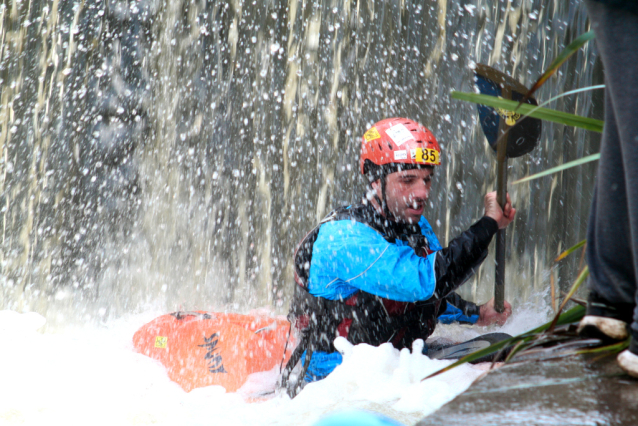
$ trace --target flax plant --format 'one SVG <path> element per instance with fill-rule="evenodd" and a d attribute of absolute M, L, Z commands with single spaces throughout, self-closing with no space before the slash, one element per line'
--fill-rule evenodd
<path fill-rule="evenodd" d="M 521 361 L 528 359 L 549 359 L 588 354 L 598 354 L 602 357 L 617 353 L 628 347 L 629 340 L 604 346 L 596 339 L 578 339 L 575 332 L 575 324 L 581 320 L 587 310 L 582 302 L 562 313 L 568 303 L 589 275 L 589 267 L 583 266 L 552 320 L 534 329 L 490 346 L 461 358 L 452 364 L 424 378 L 424 380 L 450 370 L 460 365 L 477 360 L 489 355 L 507 351 L 506 363 Z M 546 82 L 566 60 L 586 43 L 593 38 L 595 34 L 591 31 L 577 38 L 554 60 L 532 87 L 521 102 L 511 101 L 492 96 L 473 93 L 452 92 L 452 98 L 506 110 L 519 112 L 525 116 L 576 127 L 596 132 L 602 133 L 604 125 L 603 121 L 555 110 L 544 108 L 546 104 L 561 97 L 585 91 L 605 88 L 601 85 L 578 89 L 558 95 L 538 106 L 527 104 L 523 102 Z M 518 180 L 513 183 L 518 184 L 536 179 L 593 161 L 600 159 L 600 153 L 584 157 Z M 586 240 L 582 240 L 562 253 L 554 261 L 558 262 L 586 245 Z"/>

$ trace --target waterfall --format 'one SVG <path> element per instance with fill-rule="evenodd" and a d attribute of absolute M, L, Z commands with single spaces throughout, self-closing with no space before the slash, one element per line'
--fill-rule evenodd
<path fill-rule="evenodd" d="M 482 215 L 482 197 L 495 186 L 495 161 L 477 122 L 476 106 L 450 99 L 450 90 L 471 91 L 471 69 L 475 63 L 486 63 L 530 86 L 561 50 L 590 27 L 582 1 L 573 0 L 455 0 L 139 0 L 12 0 L 0 6 L 0 309 L 32 310 L 59 321 L 102 320 L 145 309 L 223 309 L 240 311 L 265 305 L 284 313 L 292 287 L 292 254 L 296 244 L 332 207 L 358 201 L 366 188 L 359 169 L 360 138 L 367 128 L 384 117 L 401 116 L 413 118 L 432 130 L 442 147 L 442 164 L 436 171 L 431 200 L 425 213 L 444 244 Z M 522 303 L 531 300 L 546 304 L 551 273 L 562 289 L 569 285 L 578 268 L 578 256 L 551 270 L 558 252 L 584 238 L 596 167 L 594 163 L 509 189 L 519 214 L 508 235 L 506 298 Z M 530 155 L 510 161 L 510 180 L 599 151 L 599 135 L 544 121 L 541 143 Z M 602 68 L 593 42 L 588 44 L 569 60 L 536 95 L 542 101 L 567 90 L 602 83 Z M 592 117 L 602 117 L 602 90 L 561 98 L 549 107 Z M 474 279 L 463 287 L 462 295 L 485 302 L 492 291 L 494 271 L 492 254 Z"/>

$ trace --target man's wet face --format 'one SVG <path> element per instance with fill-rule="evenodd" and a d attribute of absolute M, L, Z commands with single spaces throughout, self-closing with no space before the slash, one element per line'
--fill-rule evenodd
<path fill-rule="evenodd" d="M 397 221 L 409 223 L 418 223 L 423 212 L 425 204 L 429 197 L 434 172 L 434 168 L 425 168 L 423 169 L 416 169 L 397 172 L 387 175 L 386 180 L 386 200 L 390 211 Z"/>

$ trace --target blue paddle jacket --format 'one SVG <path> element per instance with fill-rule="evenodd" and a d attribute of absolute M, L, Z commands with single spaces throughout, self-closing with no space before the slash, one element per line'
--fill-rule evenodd
<path fill-rule="evenodd" d="M 448 323 L 455 320 L 471 323 L 477 322 L 479 309 L 476 305 L 459 297 L 454 290 L 469 278 L 487 255 L 487 247 L 498 227 L 493 219 L 484 217 L 458 237 L 451 241 L 447 248 L 442 248 L 429 223 L 423 216 L 417 225 L 405 225 L 386 220 L 370 205 L 361 204 L 335 210 L 304 238 L 295 255 L 295 279 L 297 284 L 289 318 L 302 333 L 296 359 L 291 359 L 295 364 L 301 358 L 303 365 L 310 360 L 305 377 L 306 382 L 323 378 L 341 363 L 341 356 L 334 348 L 332 343 L 337 336 L 346 337 L 352 344 L 365 343 L 376 345 L 389 341 L 397 348 L 410 347 L 416 338 L 426 339 L 433 331 L 437 320 Z"/>

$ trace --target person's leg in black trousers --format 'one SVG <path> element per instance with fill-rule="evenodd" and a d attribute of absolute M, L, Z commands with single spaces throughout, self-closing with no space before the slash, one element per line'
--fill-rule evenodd
<path fill-rule="evenodd" d="M 597 180 L 588 228 L 587 260 L 591 273 L 587 315 L 581 324 L 581 329 L 587 334 L 598 331 L 601 336 L 616 340 L 626 339 L 628 330 L 633 337 L 629 351 L 623 358 L 635 356 L 635 374 L 638 374 L 638 294 L 637 290 L 638 262 L 638 12 L 594 1 L 588 1 L 587 6 L 605 70 L 605 122 Z M 632 326 L 627 330 L 627 323 Z"/>

